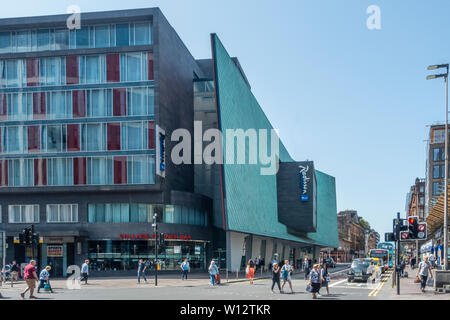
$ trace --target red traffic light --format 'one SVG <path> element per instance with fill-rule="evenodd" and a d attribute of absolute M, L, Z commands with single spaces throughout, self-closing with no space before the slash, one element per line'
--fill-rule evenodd
<path fill-rule="evenodd" d="M 409 218 L 408 221 L 410 224 L 416 224 L 417 222 L 416 218 Z"/>

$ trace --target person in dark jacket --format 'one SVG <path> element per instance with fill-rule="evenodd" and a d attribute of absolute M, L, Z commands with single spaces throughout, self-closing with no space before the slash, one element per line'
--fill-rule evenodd
<path fill-rule="evenodd" d="M 274 262 L 272 266 L 272 283 L 271 292 L 274 293 L 274 287 L 276 283 L 278 287 L 281 294 L 282 293 L 283 293 L 280 282 L 280 268 L 277 262 Z"/>

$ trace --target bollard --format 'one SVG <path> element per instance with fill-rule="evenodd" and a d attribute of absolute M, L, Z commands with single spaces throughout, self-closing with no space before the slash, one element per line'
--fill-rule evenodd
<path fill-rule="evenodd" d="M 226 282 L 228 283 L 229 282 L 228 273 L 228 269 L 226 269 Z"/>

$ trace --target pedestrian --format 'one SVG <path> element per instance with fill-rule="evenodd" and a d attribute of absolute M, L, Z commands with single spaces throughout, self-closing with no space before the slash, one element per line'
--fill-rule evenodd
<path fill-rule="evenodd" d="M 30 299 L 34 299 L 37 297 L 33 295 L 35 287 L 36 287 L 36 281 L 38 281 L 38 278 L 36 273 L 36 269 L 35 264 L 36 266 L 36 261 L 34 260 L 30 260 L 30 262 L 24 269 L 24 278 L 26 282 L 27 286 L 27 288 L 21 293 L 21 297 L 25 299 L 25 293 L 30 290 Z"/>
<path fill-rule="evenodd" d="M 330 278 L 327 265 L 325 262 L 322 266 L 321 272 L 321 276 L 322 280 L 321 287 L 325 287 L 327 291 L 327 297 L 329 294 L 329 284 Z"/>
<path fill-rule="evenodd" d="M 406 263 L 404 257 L 401 261 L 400 266 L 400 277 L 404 277 L 404 270 L 406 266 Z"/>
<path fill-rule="evenodd" d="M 147 283 L 146 274 L 145 276 L 145 271 L 147 267 L 143 259 L 140 259 L 138 263 L 137 280 L 139 281 L 136 283 L 140 284 L 140 278 L 143 277 L 145 282 L 146 283 Z"/>
<path fill-rule="evenodd" d="M 10 266 L 12 267 L 10 268 L 11 274 L 11 284 L 12 286 L 14 281 L 18 281 L 18 277 L 20 269 L 20 268 L 16 261 L 14 261 L 16 260 L 12 261 Z"/>
<path fill-rule="evenodd" d="M 81 270 L 81 274 L 82 276 L 81 281 L 85 281 L 85 285 L 89 284 L 88 283 L 89 267 L 89 261 L 87 258 L 83 264 L 82 263 Z"/>
<path fill-rule="evenodd" d="M 309 284 L 311 288 L 312 297 L 313 299 L 317 299 L 317 295 L 319 292 L 321 284 L 321 276 L 318 264 L 315 264 L 310 272 L 309 277 Z"/>
<path fill-rule="evenodd" d="M 218 275 L 219 271 L 217 265 L 216 265 L 214 260 L 212 260 L 208 269 L 210 276 L 210 285 L 213 286 L 215 285 L 216 276 Z"/>
<path fill-rule="evenodd" d="M 285 262 L 282 268 L 281 269 L 281 274 L 283 278 L 283 283 L 281 289 L 284 293 L 284 290 L 283 290 L 286 283 L 289 283 L 292 295 L 294 292 L 293 293 L 292 278 L 292 273 L 294 269 L 294 267 L 290 264 L 288 260 L 285 260 Z"/>
<path fill-rule="evenodd" d="M 426 256 L 424 256 L 424 261 L 420 262 L 418 266 L 418 271 L 416 277 L 419 277 L 420 275 L 421 285 L 421 289 L 422 293 L 425 293 L 426 283 L 427 285 L 428 273 L 429 273 L 432 279 L 433 277 L 430 264 L 428 261 L 428 257 Z"/>
<path fill-rule="evenodd" d="M 37 293 L 40 293 L 40 289 L 43 288 L 45 289 L 45 284 L 47 284 L 49 288 L 51 293 L 53 293 L 53 291 L 50 285 L 49 278 L 50 275 L 49 272 L 52 269 L 51 266 L 46 266 L 41 272 L 39 276 L 40 283 L 39 284 L 37 291 Z"/>
<path fill-rule="evenodd" d="M 250 284 L 253 284 L 255 272 L 255 264 L 251 258 L 248 262 L 246 269 L 246 274 L 248 279 L 250 280 Z"/>
<path fill-rule="evenodd" d="M 304 278 L 306 279 L 304 280 L 307 280 L 310 272 L 310 266 L 309 261 L 306 257 L 304 260 L 303 267 L 303 269 L 305 274 Z"/>
<path fill-rule="evenodd" d="M 415 266 L 416 258 L 414 257 L 412 257 L 410 261 L 411 269 L 414 270 Z"/>
<path fill-rule="evenodd" d="M 190 273 L 190 266 L 187 258 L 182 262 L 180 267 L 182 271 L 182 280 L 187 280 L 188 274 L 189 271 Z"/>
<path fill-rule="evenodd" d="M 279 267 L 277 262 L 274 262 L 272 266 L 272 283 L 271 292 L 274 293 L 274 287 L 276 283 L 281 294 L 282 293 L 283 293 L 280 282 L 280 267 Z"/>
<path fill-rule="evenodd" d="M 436 263 L 435 262 L 435 256 L 432 254 L 430 254 L 429 259 L 430 264 L 432 268 L 434 268 Z"/>
<path fill-rule="evenodd" d="M 256 257 L 255 260 L 255 271 L 257 271 L 258 270 L 260 261 L 258 257 Z"/>

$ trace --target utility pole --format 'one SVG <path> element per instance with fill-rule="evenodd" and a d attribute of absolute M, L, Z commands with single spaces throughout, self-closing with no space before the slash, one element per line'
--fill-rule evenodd
<path fill-rule="evenodd" d="M 398 269 L 400 266 L 400 232 L 398 232 L 397 237 L 397 241 L 396 264 L 396 269 L 397 289 L 397 295 L 400 295 L 400 273 Z M 398 230 L 401 230 L 400 225 L 402 225 L 402 224 L 400 216 L 400 212 L 398 212 L 397 215 L 397 220 L 399 225 Z"/>
<path fill-rule="evenodd" d="M 158 244 L 159 240 L 157 226 L 157 213 L 154 213 L 153 218 L 153 224 L 152 224 L 155 236 L 155 264 L 154 262 L 155 268 L 155 286 L 159 285 L 158 284 Z"/>

